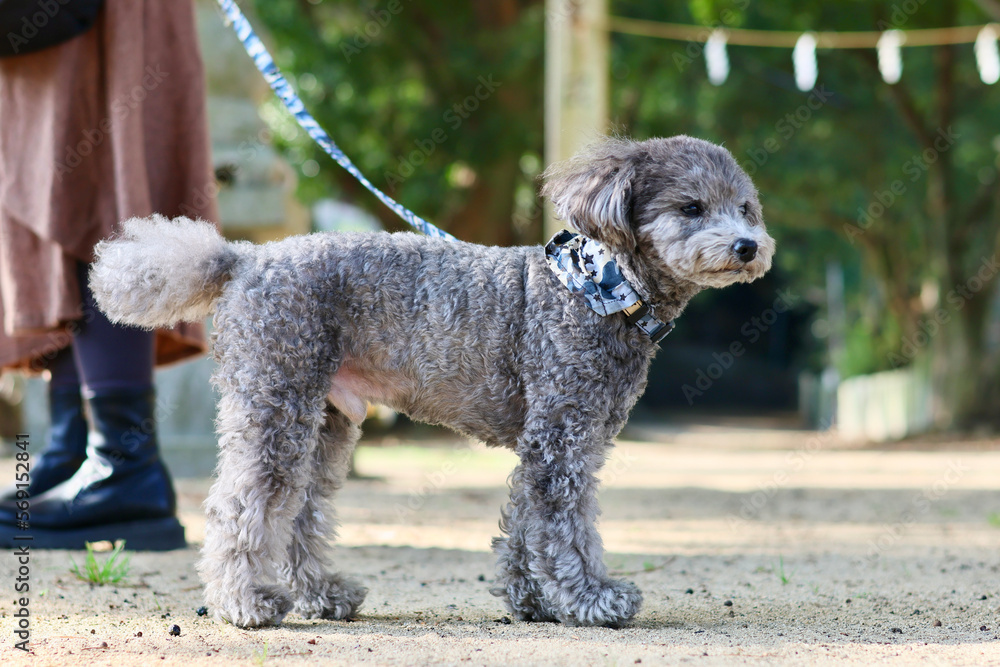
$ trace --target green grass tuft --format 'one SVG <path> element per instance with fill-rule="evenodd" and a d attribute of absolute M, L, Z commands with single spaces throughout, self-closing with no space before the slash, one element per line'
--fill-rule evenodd
<path fill-rule="evenodd" d="M 775 571 L 780 580 L 783 585 L 787 585 L 790 581 L 790 574 L 786 574 L 782 555 L 779 555 L 778 565 Z"/>
<path fill-rule="evenodd" d="M 124 553 L 125 541 L 118 541 L 110 555 L 100 564 L 95 556 L 92 543 L 86 543 L 87 554 L 82 570 L 74 560 L 70 571 L 81 580 L 100 585 L 111 583 L 118 583 L 127 577 L 130 569 L 130 555 Z"/>

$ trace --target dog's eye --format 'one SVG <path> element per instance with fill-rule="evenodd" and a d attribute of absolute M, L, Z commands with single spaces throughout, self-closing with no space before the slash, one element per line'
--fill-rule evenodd
<path fill-rule="evenodd" d="M 703 212 L 703 208 L 700 202 L 692 202 L 680 207 L 680 210 L 683 214 L 689 217 L 695 217 L 700 216 Z"/>
<path fill-rule="evenodd" d="M 744 202 L 739 208 L 741 215 L 746 216 L 748 212 L 748 204 Z"/>

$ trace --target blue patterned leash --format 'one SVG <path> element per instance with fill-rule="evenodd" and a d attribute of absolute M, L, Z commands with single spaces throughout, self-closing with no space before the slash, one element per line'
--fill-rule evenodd
<path fill-rule="evenodd" d="M 327 133 L 308 112 L 300 99 L 275 64 L 273 59 L 241 11 L 233 0 L 217 0 L 227 20 L 233 27 L 248 54 L 273 90 L 301 127 L 341 166 L 353 176 L 367 189 L 411 226 L 427 235 L 455 241 L 455 237 L 418 216 L 375 187 L 333 141 Z"/>

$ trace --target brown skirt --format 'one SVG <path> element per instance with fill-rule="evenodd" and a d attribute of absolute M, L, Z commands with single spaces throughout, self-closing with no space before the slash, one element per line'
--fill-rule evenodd
<path fill-rule="evenodd" d="M 205 109 L 205 84 L 191 0 L 107 0 L 95 27 L 72 41 L 35 53 L 0 60 L 0 348 L 0 368 L 44 370 L 46 360 L 71 342 L 72 323 L 82 317 L 76 262 L 91 262 L 94 243 L 113 234 L 119 220 L 156 213 L 218 220 Z M 205 352 L 204 325 L 193 322 L 157 332 L 157 364 L 168 363 Z"/>

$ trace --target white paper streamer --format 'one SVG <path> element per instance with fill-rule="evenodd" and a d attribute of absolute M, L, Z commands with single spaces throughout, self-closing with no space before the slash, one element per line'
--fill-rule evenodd
<path fill-rule="evenodd" d="M 726 36 L 724 31 L 718 29 L 713 31 L 706 42 L 704 51 L 709 81 L 716 86 L 723 84 L 727 79 L 730 69 L 726 46 Z"/>
<path fill-rule="evenodd" d="M 977 65 L 982 81 L 986 84 L 993 84 L 1000 80 L 1000 48 L 998 48 L 998 38 L 1000 38 L 1000 30 L 995 23 L 984 27 L 978 34 L 974 47 Z"/>
<path fill-rule="evenodd" d="M 815 85 L 818 74 L 816 56 L 816 38 L 810 33 L 803 33 L 797 41 L 792 54 L 796 85 L 801 91 L 811 91 Z"/>
<path fill-rule="evenodd" d="M 894 29 L 883 32 L 876 45 L 879 70 L 885 82 L 891 85 L 896 83 L 900 80 L 902 71 L 901 46 L 905 40 L 905 34 L 900 30 Z"/>

